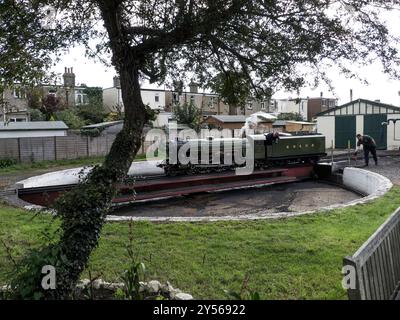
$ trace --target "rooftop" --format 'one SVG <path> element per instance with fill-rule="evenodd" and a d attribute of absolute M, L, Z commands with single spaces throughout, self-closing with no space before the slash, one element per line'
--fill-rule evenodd
<path fill-rule="evenodd" d="M 102 128 L 106 128 L 111 126 L 118 125 L 123 123 L 123 120 L 119 120 L 117 121 L 104 122 L 100 123 L 94 124 L 83 126 L 82 129 L 89 129 Z"/>
<path fill-rule="evenodd" d="M 5 125 L 2 121 L 0 124 L 0 131 L 23 131 L 30 130 L 28 131 L 37 130 L 67 130 L 68 126 L 62 121 L 31 121 L 29 122 L 10 122 Z"/>
<path fill-rule="evenodd" d="M 207 118 L 213 118 L 221 122 L 228 123 L 243 123 L 245 122 L 247 117 L 244 115 L 211 115 Z"/>

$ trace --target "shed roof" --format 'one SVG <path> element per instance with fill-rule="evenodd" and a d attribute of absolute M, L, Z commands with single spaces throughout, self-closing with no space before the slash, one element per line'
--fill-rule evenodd
<path fill-rule="evenodd" d="M 216 119 L 218 121 L 226 123 L 244 123 L 246 120 L 246 116 L 244 115 L 210 115 L 207 119 L 211 117 L 212 118 Z"/>
<path fill-rule="evenodd" d="M 27 122 L 9 122 L 8 124 L 0 123 L 0 131 L 22 131 L 45 130 L 67 130 L 68 126 L 62 121 L 31 121 Z"/>
<path fill-rule="evenodd" d="M 84 126 L 83 125 L 82 129 L 89 129 L 102 128 L 106 128 L 111 126 L 118 125 L 123 123 L 123 120 L 117 120 L 119 121 L 114 121 L 98 123 Z"/>
<path fill-rule="evenodd" d="M 285 122 L 295 124 L 308 125 L 315 125 L 317 124 L 313 122 L 299 121 L 289 120 Z"/>
<path fill-rule="evenodd" d="M 400 112 L 400 108 L 396 106 L 389 104 L 381 103 L 381 102 L 364 99 L 358 99 L 349 102 L 345 104 L 326 110 L 315 115 L 315 117 L 322 116 L 333 111 L 339 110 L 343 108 L 345 108 L 356 103 L 360 103 L 361 102 L 372 105 L 380 107 L 384 107 L 391 110 L 395 111 L 395 113 L 399 113 Z"/>

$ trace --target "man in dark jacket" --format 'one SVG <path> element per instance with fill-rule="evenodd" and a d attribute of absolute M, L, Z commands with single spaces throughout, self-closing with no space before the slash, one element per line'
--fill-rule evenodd
<path fill-rule="evenodd" d="M 365 135 L 357 134 L 357 140 L 358 138 L 357 147 L 359 147 L 363 144 L 364 158 L 365 162 L 365 166 L 369 166 L 369 153 L 371 152 L 372 155 L 375 162 L 375 165 L 378 165 L 378 161 L 376 151 L 376 143 L 374 139 L 368 135 Z M 357 149 L 354 154 L 355 157 L 357 154 Z"/>
<path fill-rule="evenodd" d="M 272 132 L 274 133 L 269 133 L 265 135 L 266 139 L 265 137 L 265 144 L 268 145 L 272 145 L 273 143 L 277 143 L 279 139 L 279 132 Z"/>

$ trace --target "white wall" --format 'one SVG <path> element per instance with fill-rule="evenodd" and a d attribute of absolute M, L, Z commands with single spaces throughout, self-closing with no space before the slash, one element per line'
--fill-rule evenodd
<path fill-rule="evenodd" d="M 387 127 L 387 149 L 390 150 L 398 150 L 400 147 L 400 120 L 398 120 L 395 126 L 392 121 Z M 400 114 L 388 114 L 387 118 L 390 119 L 400 119 Z"/>
<path fill-rule="evenodd" d="M 148 104 L 152 109 L 157 109 L 164 108 L 166 104 L 165 93 L 163 90 L 157 91 L 153 90 L 149 90 L 141 89 L 141 95 L 144 105 Z M 114 87 L 111 88 L 103 89 L 103 104 L 110 110 L 116 111 L 112 108 L 119 104 L 123 105 L 121 90 Z M 158 93 L 159 101 L 157 102 L 155 101 L 155 97 Z M 122 110 L 123 112 L 123 107 Z"/>
<path fill-rule="evenodd" d="M 120 94 L 120 89 L 118 89 L 114 87 L 111 88 L 103 89 L 103 105 L 111 111 L 115 111 L 114 108 L 117 104 L 118 106 L 118 97 L 122 105 L 122 98 L 117 95 Z"/>
<path fill-rule="evenodd" d="M 67 136 L 67 131 L 65 130 L 28 130 L 26 131 L 0 131 L 0 139 L 3 138 L 21 138 L 40 137 L 44 137 L 63 136 Z"/>
<path fill-rule="evenodd" d="M 391 189 L 393 185 L 390 180 L 383 176 L 376 173 L 361 169 L 358 168 L 346 167 L 343 173 L 343 183 L 345 186 L 369 196 L 378 196 L 382 195 Z"/>
<path fill-rule="evenodd" d="M 297 102 L 296 104 L 296 100 L 282 99 L 278 100 L 275 100 L 276 102 L 277 113 L 297 113 L 301 114 L 304 120 L 307 120 L 308 104 L 308 100 L 306 99 L 301 99 L 298 104 Z"/>
<path fill-rule="evenodd" d="M 362 115 L 357 115 L 356 118 L 356 134 L 363 134 L 364 132 L 364 116 Z"/>
<path fill-rule="evenodd" d="M 299 107 L 300 113 L 303 119 L 307 121 L 308 119 L 308 100 L 304 99 L 300 101 L 300 103 Z"/>
<path fill-rule="evenodd" d="M 332 140 L 333 142 L 333 147 L 335 147 L 335 117 L 331 116 L 322 116 L 317 118 L 317 133 L 321 133 L 325 136 L 326 140 L 326 148 L 331 148 L 332 144 Z"/>
<path fill-rule="evenodd" d="M 143 102 L 145 105 L 149 105 L 151 109 L 162 109 L 164 108 L 166 104 L 165 99 L 165 91 L 162 90 L 158 91 L 148 90 L 142 89 L 141 91 L 141 95 Z M 159 102 L 154 101 L 157 95 L 158 95 Z"/>
<path fill-rule="evenodd" d="M 162 127 L 168 125 L 168 119 L 173 116 L 171 112 L 160 112 L 157 116 L 156 120 L 153 122 L 153 126 L 156 127 Z"/>

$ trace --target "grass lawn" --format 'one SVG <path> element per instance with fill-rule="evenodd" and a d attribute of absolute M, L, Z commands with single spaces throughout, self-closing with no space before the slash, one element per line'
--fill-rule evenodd
<path fill-rule="evenodd" d="M 133 231 L 137 249 L 146 265 L 148 279 L 169 280 L 172 285 L 192 294 L 196 298 L 227 298 L 223 290 L 228 289 L 238 291 L 245 273 L 250 274 L 249 287 L 253 290 L 258 291 L 263 299 L 346 299 L 346 293 L 341 286 L 341 274 L 342 258 L 353 253 L 400 204 L 400 187 L 395 187 L 382 198 L 369 204 L 294 218 L 250 222 L 186 223 L 133 223 Z M 22 255 L 27 248 L 37 246 L 46 242 L 41 235 L 52 219 L 48 216 L 40 216 L 32 219 L 32 214 L 0 204 L 0 239 L 12 248 L 13 255 L 17 258 Z M 116 280 L 126 265 L 126 245 L 128 241 L 129 229 L 128 223 L 108 223 L 104 228 L 99 246 L 91 256 L 90 267 L 92 275 L 101 274 L 105 280 Z M 7 256 L 4 246 L 0 244 L 0 284 L 6 283 L 8 272 L 12 272 L 12 265 Z"/>

